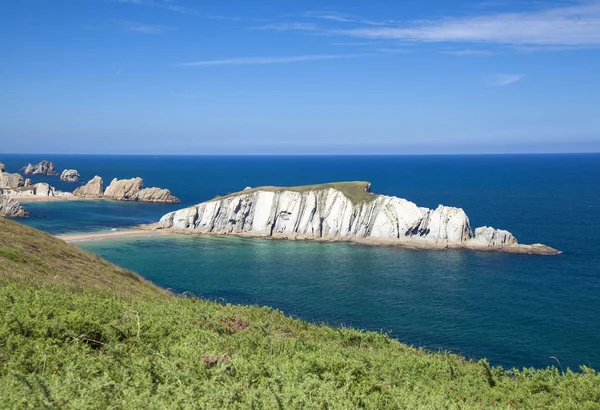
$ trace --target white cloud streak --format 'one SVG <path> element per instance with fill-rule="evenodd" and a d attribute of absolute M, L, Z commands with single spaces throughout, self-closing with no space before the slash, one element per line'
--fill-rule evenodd
<path fill-rule="evenodd" d="M 127 21 L 115 21 L 115 23 L 121 26 L 125 30 L 139 33 L 144 34 L 158 34 L 174 30 L 176 28 L 162 25 L 154 25 L 135 22 Z"/>
<path fill-rule="evenodd" d="M 120 3 L 159 8 L 167 10 L 181 13 L 186 14 L 197 14 L 196 10 L 183 6 L 179 5 L 176 1 L 172 0 L 107 0 L 113 2 Z"/>
<path fill-rule="evenodd" d="M 451 43 L 482 44 L 518 47 L 522 46 L 539 47 L 600 47 L 600 0 L 587 0 L 559 6 L 548 7 L 544 9 L 526 10 L 519 12 L 489 13 L 463 17 L 449 17 L 432 20 L 410 21 L 387 20 L 378 22 L 361 19 L 354 19 L 354 27 L 348 27 L 349 22 L 345 21 L 336 27 L 304 22 L 286 22 L 264 26 L 258 28 L 282 31 L 303 31 L 315 34 L 371 40 L 393 40 L 407 42 Z M 322 18 L 313 14 L 313 18 Z"/>
<path fill-rule="evenodd" d="M 501 87 L 509 85 L 518 82 L 524 78 L 524 74 L 495 74 L 485 79 L 486 85 L 492 87 Z"/>
<path fill-rule="evenodd" d="M 176 64 L 179 66 L 212 66 L 235 65 L 246 65 L 269 64 L 277 64 L 301 62 L 324 60 L 332 60 L 339 59 L 356 58 L 365 56 L 368 54 L 327 54 L 323 55 L 306 55 L 298 56 L 276 57 L 255 57 L 237 58 L 217 60 L 208 60 Z"/>
<path fill-rule="evenodd" d="M 582 5 L 553 8 L 540 11 L 492 14 L 461 18 L 448 18 L 437 21 L 427 21 L 416 23 L 407 22 L 402 26 L 370 27 L 359 27 L 351 29 L 341 29 L 330 31 L 334 34 L 371 39 L 392 39 L 408 41 L 482 43 L 506 45 L 569 46 L 593 45 L 600 46 L 600 3 L 596 1 Z"/>

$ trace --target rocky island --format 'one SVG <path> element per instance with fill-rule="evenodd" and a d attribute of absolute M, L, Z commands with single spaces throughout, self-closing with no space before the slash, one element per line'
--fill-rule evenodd
<path fill-rule="evenodd" d="M 557 250 L 541 244 L 521 245 L 510 232 L 488 227 L 478 228 L 472 231 L 469 219 L 462 209 L 440 205 L 434 210 L 421 207 L 405 199 L 371 193 L 369 182 L 342 182 L 328 184 L 294 187 L 264 187 L 249 189 L 166 214 L 150 229 L 162 229 L 178 233 L 217 234 L 228 234 L 298 240 L 344 241 L 376 245 L 393 245 L 417 249 L 452 249 L 491 250 L 518 253 L 541 254 L 558 254 Z"/>
<path fill-rule="evenodd" d="M 60 177 L 60 181 L 67 182 L 79 182 L 80 175 L 79 174 L 77 170 L 70 169 L 66 169 L 61 173 Z"/>
<path fill-rule="evenodd" d="M 181 201 L 171 193 L 168 189 L 154 188 L 143 188 L 143 179 L 138 177 L 136 178 L 120 180 L 116 178 L 112 180 L 110 185 L 103 192 L 103 181 L 101 177 L 96 176 L 84 186 L 77 188 L 72 194 L 79 197 L 98 199 L 109 199 L 121 201 L 151 202 L 156 203 L 178 203 Z"/>
<path fill-rule="evenodd" d="M 55 171 L 55 167 L 54 163 L 44 160 L 39 163 L 34 165 L 33 166 L 30 162 L 27 166 L 20 169 L 22 171 L 27 175 L 38 175 L 55 176 L 60 175 Z"/>

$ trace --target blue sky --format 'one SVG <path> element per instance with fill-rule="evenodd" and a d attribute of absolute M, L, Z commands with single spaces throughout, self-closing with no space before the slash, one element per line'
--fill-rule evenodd
<path fill-rule="evenodd" d="M 600 152 L 600 1 L 528 1 L 524 0 L 472 1 L 413 0 L 275 1 L 107 0 L 3 1 L 0 17 L 0 134 L 3 152 L 186 154 L 373 154 L 545 152 Z"/>

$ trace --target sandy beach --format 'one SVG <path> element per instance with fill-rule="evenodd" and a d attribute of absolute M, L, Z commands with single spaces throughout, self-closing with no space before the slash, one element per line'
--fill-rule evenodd
<path fill-rule="evenodd" d="M 83 242 L 103 240 L 132 237 L 143 237 L 163 235 L 163 233 L 155 231 L 141 230 L 127 230 L 107 232 L 88 233 L 67 235 L 59 235 L 56 237 L 70 243 L 75 242 Z"/>
<path fill-rule="evenodd" d="M 98 200 L 95 198 L 88 198 L 70 195 L 52 196 L 27 196 L 7 195 L 6 197 L 16 200 L 21 203 L 44 202 L 69 201 L 83 201 Z"/>

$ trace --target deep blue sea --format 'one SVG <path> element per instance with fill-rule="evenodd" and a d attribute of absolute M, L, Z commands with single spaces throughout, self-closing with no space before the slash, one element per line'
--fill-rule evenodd
<path fill-rule="evenodd" d="M 25 204 L 33 216 L 25 223 L 55 234 L 112 229 L 154 221 L 167 212 L 250 186 L 271 185 L 296 185 L 347 180 L 370 180 L 374 192 L 404 197 L 422 206 L 433 207 L 442 204 L 465 208 L 473 226 L 489 225 L 513 232 L 522 243 L 542 242 L 565 252 L 557 256 L 538 256 L 460 251 L 417 251 L 387 247 L 372 247 L 330 243 L 291 242 L 229 237 L 158 237 L 82 243 L 78 245 L 116 263 L 136 271 L 161 286 L 234 303 L 269 305 L 306 320 L 389 332 L 404 343 L 449 350 L 474 358 L 487 357 L 492 364 L 513 367 L 559 365 L 575 369 L 584 364 L 600 370 L 600 154 L 570 155 L 283 157 L 119 156 L 0 155 L 0 159 L 11 172 L 29 163 L 47 159 L 55 162 L 60 173 L 65 167 L 79 169 L 83 183 L 98 173 L 108 184 L 112 178 L 143 177 L 147 186 L 168 187 L 183 203 L 174 205 L 142 204 L 104 201 L 36 203 Z M 60 183 L 57 177 L 42 177 L 57 188 L 71 191 L 77 184 Z"/>

